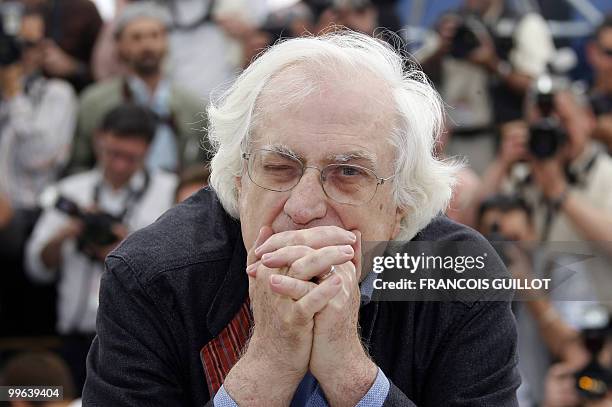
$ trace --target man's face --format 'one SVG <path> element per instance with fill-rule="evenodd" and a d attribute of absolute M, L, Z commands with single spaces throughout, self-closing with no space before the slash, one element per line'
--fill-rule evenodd
<path fill-rule="evenodd" d="M 116 188 L 124 186 L 137 171 L 143 168 L 144 161 L 149 145 L 146 140 L 141 137 L 119 137 L 111 132 L 102 132 L 97 135 L 97 148 L 99 152 L 99 161 L 103 170 L 105 180 Z"/>
<path fill-rule="evenodd" d="M 118 39 L 117 44 L 119 54 L 126 64 L 138 74 L 143 75 L 148 75 L 156 73 L 160 70 L 162 61 L 168 49 L 166 30 L 163 24 L 154 19 L 143 17 L 134 20 L 125 26 Z"/>
<path fill-rule="evenodd" d="M 484 235 L 489 235 L 495 231 L 503 236 L 505 239 L 513 241 L 531 241 L 535 239 L 535 231 L 527 215 L 523 210 L 517 209 L 504 212 L 498 209 L 490 209 L 483 214 L 480 224 L 480 232 Z"/>
<path fill-rule="evenodd" d="M 329 164 L 354 164 L 373 169 L 378 177 L 388 177 L 393 175 L 394 149 L 388 141 L 394 119 L 391 98 L 380 87 L 376 88 L 366 82 L 361 86 L 344 86 L 340 83 L 329 80 L 334 86 L 324 85 L 299 104 L 279 108 L 273 90 L 270 95 L 259 96 L 264 118 L 256 126 L 249 153 L 261 148 L 276 148 L 281 146 L 298 156 L 305 165 L 322 168 Z M 254 184 L 247 175 L 245 162 L 243 174 L 235 180 L 239 191 L 239 209 L 245 247 L 250 248 L 254 243 L 260 228 L 269 224 L 275 233 L 319 226 L 335 225 L 348 230 L 360 230 L 364 241 L 386 241 L 395 237 L 399 231 L 399 225 L 403 212 L 399 210 L 392 196 L 392 179 L 379 186 L 372 200 L 357 207 L 339 203 L 327 197 L 322 188 L 319 170 L 307 168 L 299 182 L 291 191 L 277 192 L 264 189 Z M 274 78 L 268 88 L 279 89 L 285 85 L 281 79 L 274 85 Z M 385 104 L 374 102 L 386 96 L 389 102 Z M 356 158 L 363 155 L 370 158 Z"/>
<path fill-rule="evenodd" d="M 589 60 L 598 76 L 612 75 L 612 28 L 608 28 L 602 30 L 598 37 L 589 45 L 588 52 Z"/>

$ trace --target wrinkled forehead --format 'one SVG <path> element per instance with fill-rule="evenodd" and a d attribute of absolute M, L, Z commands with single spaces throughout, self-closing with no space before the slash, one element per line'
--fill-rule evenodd
<path fill-rule="evenodd" d="M 304 103 L 316 99 L 328 101 L 329 105 L 337 106 L 338 110 L 344 107 L 346 111 L 353 111 L 357 114 L 366 111 L 373 114 L 389 114 L 393 109 L 392 91 L 388 83 L 380 76 L 364 67 L 352 65 L 341 62 L 329 61 L 328 65 L 324 60 L 320 61 L 294 63 L 281 69 L 269 79 L 257 99 L 255 108 L 257 112 L 265 113 L 274 110 L 293 108 L 301 108 Z"/>
<path fill-rule="evenodd" d="M 296 132 L 302 132 L 304 137 L 313 137 L 325 135 L 347 141 L 352 134 L 357 144 L 363 144 L 364 139 L 372 143 L 388 143 L 396 121 L 396 111 L 391 86 L 377 75 L 363 68 L 351 66 L 328 66 L 312 63 L 301 63 L 286 67 L 273 76 L 267 83 L 257 99 L 254 111 L 252 131 L 253 141 L 266 137 L 262 142 L 287 143 L 283 136 Z"/>

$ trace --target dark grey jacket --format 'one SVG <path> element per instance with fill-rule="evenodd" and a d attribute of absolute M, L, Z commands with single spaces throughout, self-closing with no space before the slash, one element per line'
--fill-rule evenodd
<path fill-rule="evenodd" d="M 98 334 L 89 353 L 83 401 L 84 406 L 203 406 L 211 400 L 199 351 L 224 328 L 241 307 L 248 294 L 248 281 L 245 273 L 246 255 L 238 223 L 225 213 L 213 192 L 203 190 L 165 214 L 153 225 L 132 235 L 106 259 L 107 270 L 102 280 L 97 325 Z M 371 302 L 360 310 L 361 332 L 366 333 L 370 354 L 393 384 L 384 406 L 488 406 L 495 407 L 516 406 L 515 391 L 520 382 L 517 369 L 515 322 L 508 302 Z M 483 249 L 490 248 L 485 240 L 471 229 L 441 217 L 434 220 L 416 236 L 415 240 L 481 241 Z M 493 267 L 504 268 L 498 261 Z"/>

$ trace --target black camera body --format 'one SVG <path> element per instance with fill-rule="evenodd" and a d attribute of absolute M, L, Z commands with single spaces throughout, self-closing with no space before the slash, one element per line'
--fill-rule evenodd
<path fill-rule="evenodd" d="M 529 138 L 528 145 L 530 153 L 535 157 L 541 160 L 549 159 L 555 156 L 559 150 L 567 141 L 567 134 L 557 119 L 550 117 L 545 117 L 530 125 L 529 132 Z"/>
<path fill-rule="evenodd" d="M 5 2 L 0 5 L 0 67 L 8 66 L 20 61 L 22 54 L 22 46 L 17 36 L 21 22 L 23 10 L 22 5 L 17 2 Z"/>
<path fill-rule="evenodd" d="M 104 246 L 117 242 L 119 239 L 112 230 L 114 224 L 121 223 L 121 219 L 104 212 L 86 212 L 81 210 L 76 203 L 67 198 L 60 196 L 57 200 L 55 206 L 58 210 L 66 214 L 71 217 L 76 218 L 83 222 L 84 226 L 83 232 L 80 236 L 78 242 L 78 247 L 81 249 L 89 245 Z"/>
<path fill-rule="evenodd" d="M 544 160 L 554 157 L 560 149 L 568 140 L 568 135 L 559 120 L 554 116 L 555 106 L 555 95 L 558 89 L 559 84 L 551 76 L 545 75 L 536 80 L 533 97 L 535 104 L 540 112 L 541 119 L 530 125 L 529 132 L 528 148 L 531 154 L 537 159 Z"/>
<path fill-rule="evenodd" d="M 481 46 L 481 42 L 476 32 L 480 23 L 477 23 L 474 17 L 470 16 L 458 16 L 459 22 L 452 39 L 450 54 L 453 57 L 457 59 L 464 59 L 468 57 L 471 52 Z"/>
<path fill-rule="evenodd" d="M 605 398 L 610 390 L 612 390 L 612 369 L 604 366 L 599 362 L 599 356 L 604 347 L 611 336 L 610 317 L 606 311 L 597 307 L 590 312 L 595 314 L 597 318 L 595 318 L 596 323 L 584 328 L 581 333 L 584 346 L 589 352 L 591 357 L 589 363 L 583 368 L 574 374 L 576 379 L 575 386 L 579 396 L 585 399 L 594 400 Z"/>
<path fill-rule="evenodd" d="M 585 346 L 591 354 L 591 359 L 587 366 L 575 373 L 577 391 L 582 398 L 594 400 L 604 398 L 612 388 L 612 370 L 601 365 L 598 360 L 598 356 L 604 346 L 609 335 L 608 329 L 584 329 L 582 334 Z"/>
<path fill-rule="evenodd" d="M 0 67 L 9 66 L 21 60 L 22 49 L 20 44 L 18 40 L 14 37 L 5 33 L 1 26 L 0 29 Z"/>

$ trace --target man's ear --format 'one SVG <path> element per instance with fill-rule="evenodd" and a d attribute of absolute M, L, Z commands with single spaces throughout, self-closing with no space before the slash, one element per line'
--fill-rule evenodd
<path fill-rule="evenodd" d="M 407 209 L 398 206 L 396 209 L 394 228 L 393 230 L 392 239 L 396 239 L 399 234 L 401 229 L 401 223 L 406 215 L 407 215 Z"/>

